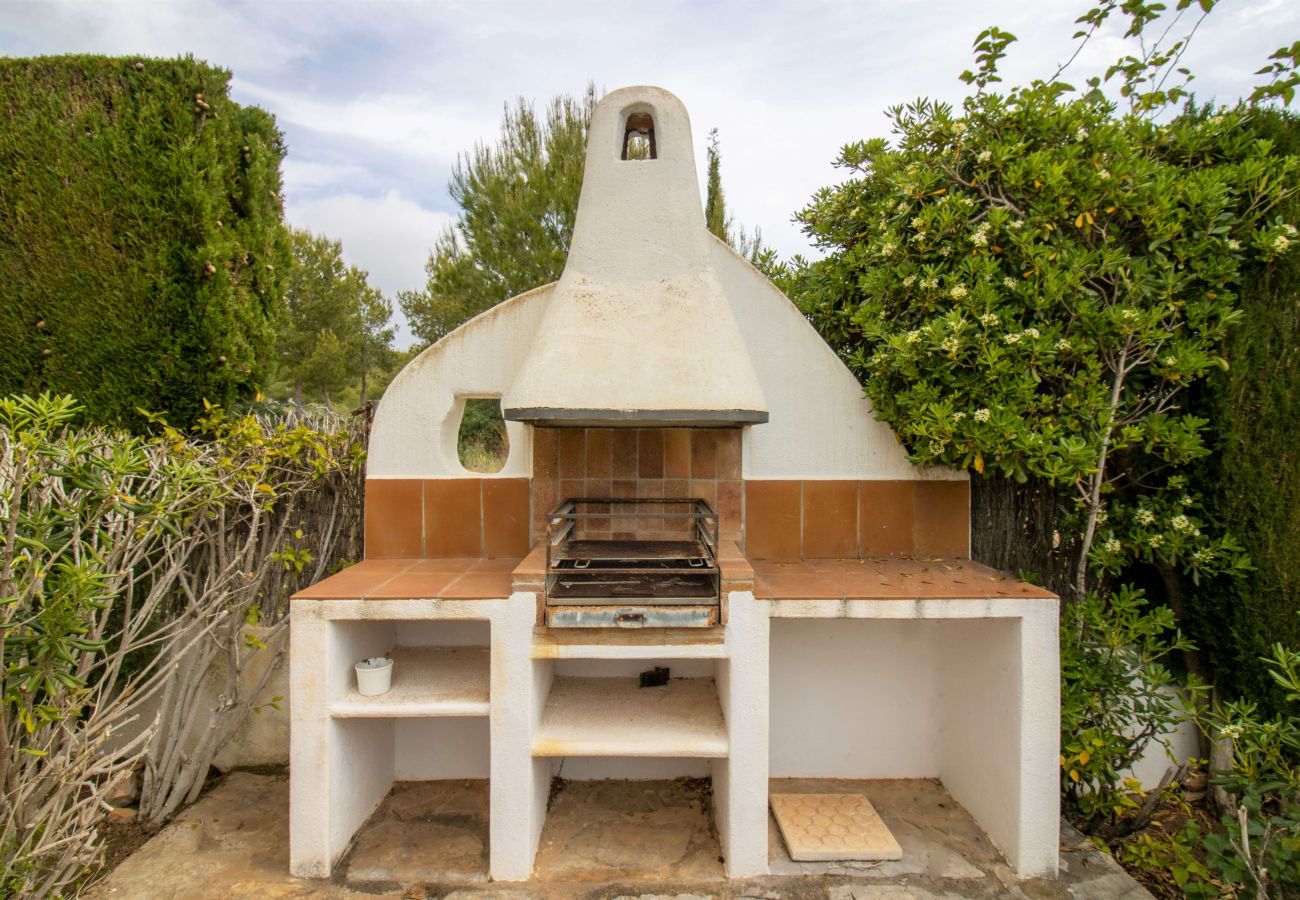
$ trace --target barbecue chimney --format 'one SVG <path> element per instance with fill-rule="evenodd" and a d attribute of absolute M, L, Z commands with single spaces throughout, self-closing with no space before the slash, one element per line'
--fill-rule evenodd
<path fill-rule="evenodd" d="M 652 86 L 617 89 L 600 100 L 592 117 L 583 183 L 568 263 L 550 298 L 532 347 L 502 401 L 505 418 L 542 425 L 603 426 L 720 426 L 767 422 L 769 409 L 728 301 L 710 260 L 709 241 L 700 199 L 688 116 L 682 103 L 670 93 Z"/>

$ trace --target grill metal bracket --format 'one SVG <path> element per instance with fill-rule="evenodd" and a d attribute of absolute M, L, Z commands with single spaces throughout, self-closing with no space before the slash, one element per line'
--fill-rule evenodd
<path fill-rule="evenodd" d="M 689 498 L 571 498 L 553 509 L 547 516 L 547 573 L 545 591 L 545 623 L 552 627 L 713 627 L 719 623 L 720 576 L 717 559 L 718 515 L 705 500 Z"/>

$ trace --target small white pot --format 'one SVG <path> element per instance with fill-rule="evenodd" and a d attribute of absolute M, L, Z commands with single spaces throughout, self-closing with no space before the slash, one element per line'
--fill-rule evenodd
<path fill-rule="evenodd" d="M 355 666 L 357 679 L 358 691 L 362 696 L 377 696 L 386 693 L 390 688 L 393 669 L 393 659 L 385 657 L 374 657 L 358 662 Z"/>

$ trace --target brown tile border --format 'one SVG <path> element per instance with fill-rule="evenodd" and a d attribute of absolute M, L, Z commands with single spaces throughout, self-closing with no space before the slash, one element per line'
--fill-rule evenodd
<path fill-rule="evenodd" d="M 951 557 L 968 557 L 970 550 L 970 514 L 969 481 L 919 481 L 914 483 L 913 530 L 913 544 L 915 553 L 920 556 Z"/>
<path fill-rule="evenodd" d="M 530 479 L 469 477 L 442 479 L 367 479 L 365 488 L 366 500 L 364 529 L 366 558 L 521 557 L 530 547 Z"/>
<path fill-rule="evenodd" d="M 858 556 L 858 481 L 828 480 L 824 481 L 804 481 L 802 488 L 802 558 L 854 557 Z"/>
<path fill-rule="evenodd" d="M 970 538 L 969 481 L 882 480 L 809 480 L 745 480 L 743 542 L 749 558 L 784 561 L 901 556 L 968 557 Z"/>
<path fill-rule="evenodd" d="M 859 554 L 865 557 L 910 555 L 913 551 L 913 527 L 914 481 L 860 481 L 858 487 L 858 538 Z"/>
<path fill-rule="evenodd" d="M 745 481 L 745 552 L 750 559 L 797 560 L 801 558 L 801 524 L 802 482 L 795 480 Z"/>
<path fill-rule="evenodd" d="M 364 549 L 367 558 L 399 557 L 416 557 L 423 555 L 423 517 L 422 482 L 417 479 L 367 479 L 365 486 Z"/>

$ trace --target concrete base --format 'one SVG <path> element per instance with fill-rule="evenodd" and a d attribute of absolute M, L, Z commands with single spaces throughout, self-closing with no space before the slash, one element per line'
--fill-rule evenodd
<path fill-rule="evenodd" d="M 289 876 L 289 786 L 287 777 L 234 772 L 86 893 L 93 900 L 227 900 L 233 898 L 301 897 L 316 900 L 359 900 L 433 896 L 462 900 L 513 898 L 517 900 L 576 900 L 594 897 L 694 896 L 714 900 L 777 897 L 793 900 L 944 900 L 1008 898 L 1015 900 L 1150 900 L 1150 896 L 1110 859 L 1066 826 L 1058 879 L 1018 879 L 969 817 L 935 781 L 855 782 L 780 779 L 780 788 L 865 790 L 904 846 L 906 857 L 899 863 L 864 863 L 832 869 L 826 864 L 792 864 L 781 857 L 779 836 L 772 832 L 772 875 L 720 881 L 716 861 L 711 877 L 700 855 L 685 854 L 689 869 L 635 873 L 570 865 L 568 874 L 516 883 L 474 884 L 485 870 L 481 861 L 473 873 L 463 864 L 473 853 L 407 870 L 406 833 L 384 837 L 380 827 L 402 815 L 450 826 L 462 814 L 460 836 L 482 833 L 483 781 L 399 786 L 383 801 L 386 814 L 363 827 L 347 866 L 350 873 L 360 874 L 364 850 L 376 875 L 381 862 L 394 878 L 361 885 Z M 577 837 L 593 808 L 603 808 L 606 823 L 625 822 L 599 839 L 630 844 L 648 833 L 637 816 L 642 808 L 652 825 L 659 810 L 685 809 L 679 824 L 688 824 L 700 851 L 706 846 L 700 825 L 707 822 L 686 792 L 642 804 L 645 782 L 568 784 L 572 804 L 559 795 L 546 822 L 546 835 Z M 425 881 L 421 876 L 441 873 L 438 881 Z"/>

